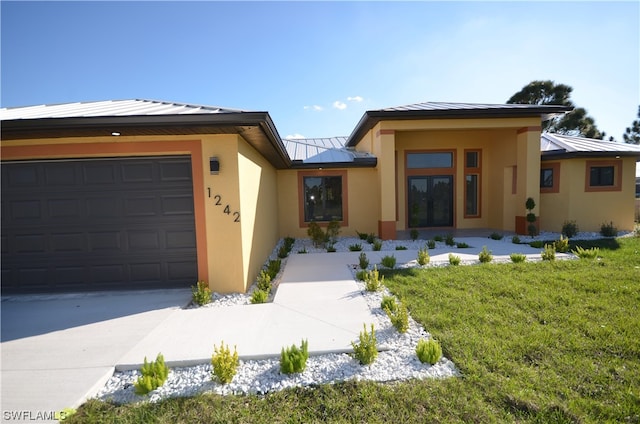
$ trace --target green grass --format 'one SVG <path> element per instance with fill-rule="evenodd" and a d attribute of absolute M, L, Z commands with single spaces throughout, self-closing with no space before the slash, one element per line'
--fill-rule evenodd
<path fill-rule="evenodd" d="M 464 377 L 442 380 L 420 380 L 387 384 L 352 382 L 286 390 L 262 396 L 230 396 L 208 395 L 168 400 L 157 403 L 117 406 L 97 401 L 85 403 L 67 422 L 169 423 L 242 422 L 280 423 L 298 422 L 445 423 L 486 423 L 501 422 L 528 423 L 640 423 L 640 238 L 583 243 L 571 242 L 571 250 L 577 245 L 600 248 L 602 259 L 470 266 L 384 271 L 386 286 L 407 303 L 412 315 L 441 343 L 444 355 L 455 362 Z"/>

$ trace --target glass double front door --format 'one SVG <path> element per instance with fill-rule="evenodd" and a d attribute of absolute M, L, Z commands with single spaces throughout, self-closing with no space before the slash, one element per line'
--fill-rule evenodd
<path fill-rule="evenodd" d="M 453 176 L 449 175 L 413 176 L 408 177 L 408 208 L 409 228 L 449 226 L 453 226 Z"/>

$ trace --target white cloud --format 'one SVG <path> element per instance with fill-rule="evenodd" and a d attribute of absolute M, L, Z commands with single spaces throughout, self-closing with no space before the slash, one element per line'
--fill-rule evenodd
<path fill-rule="evenodd" d="M 286 139 L 302 139 L 306 138 L 306 137 L 298 133 L 294 133 L 296 134 L 288 135 L 284 138 Z"/>
<path fill-rule="evenodd" d="M 312 106 L 305 105 L 304 108 L 305 110 L 322 111 L 323 109 L 323 107 L 318 105 L 310 105 Z"/>
<path fill-rule="evenodd" d="M 358 96 L 350 97 L 352 96 L 348 97 L 347 98 L 348 101 L 357 102 L 362 102 L 363 100 L 364 99 L 360 96 Z"/>
<path fill-rule="evenodd" d="M 340 110 L 343 110 L 347 108 L 347 106 L 345 103 L 338 100 L 333 103 L 333 107 Z"/>

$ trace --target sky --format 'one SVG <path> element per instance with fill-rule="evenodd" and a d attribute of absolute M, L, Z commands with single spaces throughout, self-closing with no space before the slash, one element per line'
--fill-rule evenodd
<path fill-rule="evenodd" d="M 640 102 L 640 2 L 473 1 L 421 2 L 226 2 L 208 1 L 186 2 L 58 2 L 4 1 L 0 2 L 1 31 L 0 106 L 9 107 L 70 102 L 136 98 L 218 106 L 269 112 L 281 137 L 316 137 L 349 136 L 365 111 L 428 101 L 480 103 L 503 103 L 532 80 L 551 80 L 573 87 L 572 100 L 578 106 L 586 108 L 601 131 L 621 142 L 624 130 L 636 119 Z"/>

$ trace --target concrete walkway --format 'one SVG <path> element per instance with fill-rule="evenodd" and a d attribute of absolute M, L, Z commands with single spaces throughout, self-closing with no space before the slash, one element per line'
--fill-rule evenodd
<path fill-rule="evenodd" d="M 364 323 L 373 323 L 373 317 L 358 289 L 347 264 L 358 264 L 359 251 L 342 253 L 294 254 L 288 258 L 274 301 L 268 304 L 184 309 L 191 297 L 190 290 L 171 290 L 129 293 L 110 293 L 52 296 L 30 296 L 2 298 L 2 334 L 1 355 L 2 411 L 26 411 L 32 414 L 25 421 L 33 422 L 35 414 L 77 406 L 96 393 L 115 370 L 139 368 L 145 356 L 153 360 L 161 351 L 170 367 L 209 363 L 214 347 L 223 341 L 230 346 L 236 346 L 240 356 L 245 359 L 278 356 L 283 346 L 298 345 L 303 338 L 308 340 L 311 354 L 351 351 L 351 342 L 356 341 Z M 468 249 L 442 248 L 429 251 L 433 262 L 448 262 L 448 254 L 452 251 L 466 261 L 477 260 L 478 253 L 485 244 L 499 260 L 514 252 L 526 253 L 530 258 L 540 258 L 540 250 L 524 245 L 516 246 L 508 242 L 474 238 L 455 238 L 459 242 L 465 242 L 474 247 Z M 414 262 L 418 253 L 414 250 L 385 252 L 366 252 L 371 264 L 379 263 L 384 255 L 395 255 L 399 267 Z"/>

